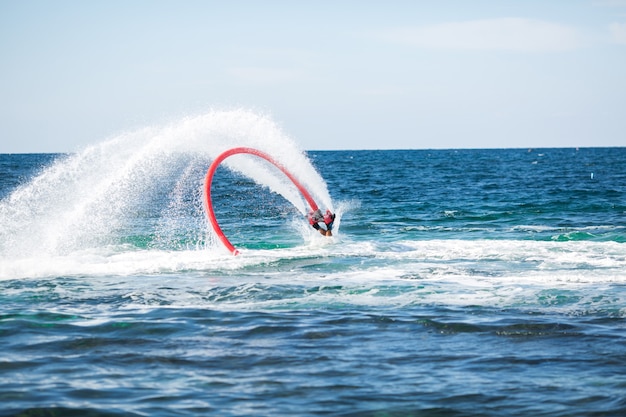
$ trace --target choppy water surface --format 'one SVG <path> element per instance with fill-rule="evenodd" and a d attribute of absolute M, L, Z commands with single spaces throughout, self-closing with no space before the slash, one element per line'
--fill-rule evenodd
<path fill-rule="evenodd" d="M 114 138 L 73 155 L 0 155 L 0 415 L 55 416 L 285 415 L 412 416 L 532 415 L 537 416 L 616 416 L 626 413 L 626 189 L 626 148 L 594 149 L 366 151 L 303 152 L 268 119 L 249 112 L 216 112 Z M 202 191 L 204 175 L 213 157 L 233 146 L 252 146 L 274 155 L 303 182 L 321 206 L 338 212 L 334 238 L 319 237 L 305 220 L 306 204 L 280 172 L 252 156 L 232 156 L 216 174 L 212 195 L 221 227 L 243 254 L 233 258 L 215 238 L 205 218 Z"/>

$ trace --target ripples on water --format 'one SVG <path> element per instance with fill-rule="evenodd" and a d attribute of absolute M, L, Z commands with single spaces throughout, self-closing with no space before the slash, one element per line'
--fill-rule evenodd
<path fill-rule="evenodd" d="M 169 164 L 143 184 L 97 182 L 116 191 L 91 200 L 51 186 L 47 198 L 32 177 L 58 155 L 0 155 L 2 249 L 0 272 L 0 416 L 336 415 L 341 416 L 616 416 L 626 414 L 626 248 L 624 148 L 612 149 L 313 152 L 309 154 L 335 201 L 339 230 L 331 241 L 314 235 L 295 206 L 241 175 L 220 171 L 215 190 L 216 209 L 226 232 L 243 254 L 236 258 L 224 253 L 207 232 L 199 189 L 209 156 L 193 153 L 169 158 L 160 144 L 132 168 L 137 151 L 115 162 L 129 169 L 127 178 L 138 178 L 162 163 Z M 88 239 L 70 217 L 55 235 L 55 205 L 72 206 L 83 225 L 101 233 Z M 19 231 L 7 218 L 29 227 L 42 224 L 42 237 Z M 20 183 L 28 190 L 20 198 L 38 202 L 27 207 L 11 197 Z M 95 188 L 62 170 L 69 183 L 88 190 Z M 104 208 L 100 218 L 79 210 L 92 204 Z M 272 129 L 261 131 L 260 139 L 276 134 Z M 173 143 L 182 140 L 171 132 Z M 97 150 L 107 156 L 105 145 Z"/>
<path fill-rule="evenodd" d="M 209 277 L 172 275 L 116 278 L 29 280 L 2 282 L 3 313 L 0 317 L 3 338 L 2 401 L 8 410 L 25 410 L 31 403 L 49 411 L 31 410 L 22 415 L 73 415 L 90 412 L 94 415 L 188 415 L 211 413 L 223 415 L 521 415 L 616 415 L 626 407 L 622 394 L 626 386 L 623 312 L 610 308 L 617 298 L 623 306 L 625 293 L 614 292 L 603 311 L 600 300 L 585 300 L 585 290 L 534 289 L 534 296 L 518 297 L 520 306 L 493 307 L 467 304 L 462 298 L 480 302 L 481 297 L 453 282 L 385 281 L 374 284 L 351 282 L 286 283 L 274 284 L 272 278 L 242 277 L 249 282 L 239 285 L 236 276 Z M 444 302 L 450 297 L 461 298 L 448 306 Z M 47 405 L 59 405 L 66 410 L 48 409 Z"/>

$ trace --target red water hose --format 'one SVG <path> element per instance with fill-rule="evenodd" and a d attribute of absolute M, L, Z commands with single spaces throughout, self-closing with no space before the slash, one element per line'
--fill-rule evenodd
<path fill-rule="evenodd" d="M 315 211 L 319 208 L 308 191 L 304 187 L 285 167 L 274 159 L 268 154 L 253 148 L 243 147 L 237 147 L 228 150 L 219 155 L 211 164 L 206 174 L 204 188 L 205 200 L 207 215 L 212 226 L 218 237 L 227 249 L 234 255 L 238 255 L 239 251 L 233 246 L 224 234 L 219 225 L 216 218 L 212 203 L 211 194 L 212 179 L 217 168 L 227 157 L 237 154 L 248 154 L 255 155 L 264 159 L 272 164 L 285 174 L 299 190 L 309 205 L 311 210 Z"/>

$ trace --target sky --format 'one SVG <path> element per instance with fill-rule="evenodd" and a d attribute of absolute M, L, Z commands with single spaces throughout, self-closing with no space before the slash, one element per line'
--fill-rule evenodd
<path fill-rule="evenodd" d="M 213 110 L 246 109 L 268 115 L 305 150 L 374 149 L 505 148 L 626 146 L 626 0 L 469 0 L 304 1 L 118 0 L 96 1 L 70 0 L 0 0 L 0 153 L 73 152 L 119 134 L 148 126 L 160 125 Z"/>

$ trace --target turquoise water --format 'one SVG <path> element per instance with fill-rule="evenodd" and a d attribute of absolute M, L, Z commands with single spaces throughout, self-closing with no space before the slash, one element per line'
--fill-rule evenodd
<path fill-rule="evenodd" d="M 57 416 L 299 415 L 378 416 L 614 416 L 626 414 L 626 232 L 626 148 L 362 151 L 304 151 L 269 119 L 249 112 L 215 112 L 163 126 L 152 127 L 113 138 L 71 155 L 0 155 L 0 415 Z M 213 200 L 220 226 L 242 254 L 233 258 L 215 237 L 205 217 L 202 189 L 205 171 L 218 153 L 235 146 L 254 146 L 274 156 L 302 181 L 321 207 L 329 207 L 338 213 L 334 238 L 323 238 L 307 225 L 305 203 L 281 173 L 257 158 L 243 155 L 230 157 L 214 177 Z"/>

